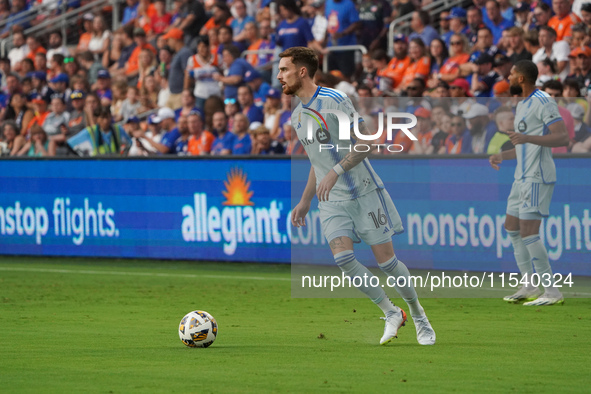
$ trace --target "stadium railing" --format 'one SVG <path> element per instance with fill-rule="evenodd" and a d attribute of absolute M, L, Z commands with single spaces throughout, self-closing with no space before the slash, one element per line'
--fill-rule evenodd
<path fill-rule="evenodd" d="M 36 25 L 23 31 L 26 36 L 32 35 L 36 37 L 47 37 L 50 33 L 59 29 L 62 34 L 63 45 L 68 45 L 68 42 L 75 42 L 75 39 L 68 40 L 68 30 L 75 26 L 84 13 L 94 13 L 93 11 L 97 9 L 101 9 L 108 6 L 112 6 L 112 22 L 111 31 L 115 31 L 119 27 L 120 21 L 119 8 L 124 0 L 94 0 L 86 4 L 73 10 L 67 11 L 68 3 L 63 3 L 62 8 L 63 13 L 47 19 Z M 10 36 L 0 41 L 0 56 L 6 56 L 12 47 L 12 31 Z M 39 15 L 40 9 L 38 7 L 31 10 L 26 19 L 20 23 L 29 22 L 34 19 Z"/>
<path fill-rule="evenodd" d="M 388 56 L 394 56 L 394 50 L 393 45 L 394 35 L 401 33 L 408 35 L 410 32 L 410 22 L 412 17 L 412 13 L 409 13 L 396 19 L 390 23 L 388 37 Z M 464 4 L 466 0 L 437 0 L 421 8 L 428 12 L 433 19 L 438 19 L 438 15 L 442 12 L 456 6 L 460 6 Z"/>
<path fill-rule="evenodd" d="M 346 45 L 342 46 L 333 46 L 325 48 L 327 52 L 323 59 L 322 71 L 327 74 L 329 67 L 328 59 L 330 52 L 334 52 L 355 51 L 359 51 L 363 54 L 367 54 L 368 52 L 366 47 L 362 45 Z"/>

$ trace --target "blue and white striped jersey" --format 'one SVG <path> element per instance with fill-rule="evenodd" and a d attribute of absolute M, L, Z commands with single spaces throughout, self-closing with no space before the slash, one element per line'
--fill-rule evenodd
<path fill-rule="evenodd" d="M 333 114 L 321 114 L 322 110 L 326 109 L 339 110 L 347 115 L 349 122 L 349 131 L 353 126 L 355 109 L 351 101 L 343 92 L 329 88 L 319 87 L 311 99 L 303 98 L 307 103 L 299 102 L 292 112 L 291 122 L 298 138 L 304 147 L 314 169 L 318 185 L 325 175 L 351 151 L 355 141 L 350 138 L 346 140 L 339 140 L 339 124 L 337 116 Z M 329 201 L 342 201 L 354 199 L 364 195 L 378 188 L 384 188 L 383 184 L 366 157 L 363 162 L 341 175 L 329 195 Z M 308 139 L 308 125 L 309 121 L 312 127 L 312 139 Z M 364 119 L 359 119 L 360 123 Z M 333 148 L 329 148 L 332 144 Z"/>
<path fill-rule="evenodd" d="M 553 98 L 546 93 L 536 89 L 528 98 L 518 103 L 516 110 L 515 122 L 514 123 L 515 131 L 524 134 L 538 136 L 548 135 L 549 131 L 548 126 L 558 121 L 562 120 L 557 104 Z M 516 145 L 516 152 L 517 164 L 515 172 L 515 179 L 538 183 L 551 184 L 556 183 L 556 172 L 555 165 L 553 160 L 551 148 L 528 143 Z"/>

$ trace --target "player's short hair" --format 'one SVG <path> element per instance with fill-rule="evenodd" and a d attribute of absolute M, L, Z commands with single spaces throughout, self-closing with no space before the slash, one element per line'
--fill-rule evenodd
<path fill-rule="evenodd" d="M 538 77 L 538 69 L 535 63 L 529 60 L 521 60 L 516 63 L 514 67 L 516 72 L 524 76 L 527 82 L 533 85 L 536 81 Z"/>
<path fill-rule="evenodd" d="M 230 35 L 233 36 L 233 29 L 229 26 L 225 25 L 218 27 L 218 34 L 223 30 L 227 30 Z"/>
<path fill-rule="evenodd" d="M 305 47 L 292 47 L 279 54 L 279 58 L 290 58 L 296 67 L 305 67 L 307 70 L 310 78 L 314 78 L 315 73 L 318 69 L 319 62 L 318 58 L 316 54 L 312 49 Z"/>

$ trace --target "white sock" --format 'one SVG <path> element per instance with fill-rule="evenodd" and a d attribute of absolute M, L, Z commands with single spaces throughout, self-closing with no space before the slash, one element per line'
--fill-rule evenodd
<path fill-rule="evenodd" d="M 405 286 L 395 286 L 396 290 L 408 305 L 412 317 L 421 317 L 426 315 L 420 303 L 409 273 L 408 269 L 405 264 L 397 259 L 395 255 L 392 258 L 385 262 L 379 264 L 380 269 L 389 276 L 396 278 L 405 276 L 406 280 L 400 282 L 405 282 Z"/>
<path fill-rule="evenodd" d="M 347 250 L 336 254 L 334 256 L 335 261 L 342 271 L 353 280 L 353 278 L 358 277 L 363 278 L 364 274 L 367 275 L 367 283 L 371 283 L 369 278 L 376 276 L 357 260 L 352 250 Z M 365 286 L 361 285 L 358 289 L 368 296 L 383 311 L 386 316 L 390 313 L 394 313 L 398 311 L 399 308 L 393 305 L 382 288 L 381 287 Z"/>
<path fill-rule="evenodd" d="M 522 275 L 523 276 L 527 275 L 528 281 L 533 273 L 533 268 L 532 263 L 529 252 L 524 243 L 519 231 L 507 231 L 513 246 L 514 252 L 514 256 L 518 267 Z M 532 288 L 531 284 L 528 283 L 528 288 Z"/>
<path fill-rule="evenodd" d="M 538 234 L 523 238 L 523 241 L 531 257 L 532 262 L 536 272 L 539 276 L 541 284 L 547 285 L 550 284 L 550 286 L 544 286 L 547 292 L 551 294 L 560 293 L 557 289 L 553 287 L 554 282 L 553 280 L 552 271 L 546 249 Z"/>

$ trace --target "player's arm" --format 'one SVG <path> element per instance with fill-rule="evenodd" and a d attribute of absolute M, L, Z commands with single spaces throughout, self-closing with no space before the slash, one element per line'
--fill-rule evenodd
<path fill-rule="evenodd" d="M 376 149 L 376 145 L 377 141 L 373 143 L 366 142 L 359 140 L 353 147 L 351 151 L 341 160 L 339 164 L 342 168 L 344 172 L 348 171 L 360 163 L 366 158 Z M 372 135 L 367 128 L 366 123 L 363 121 L 358 124 L 358 129 L 361 134 L 366 135 Z M 355 146 L 359 143 L 364 145 L 364 147 L 360 149 L 359 148 L 360 152 L 355 151 Z M 353 132 L 353 128 L 351 128 L 351 138 L 357 139 Z M 370 149 L 366 151 L 364 151 L 369 143 Z"/>
<path fill-rule="evenodd" d="M 568 146 L 570 142 L 570 139 L 567 132 L 565 124 L 563 120 L 559 120 L 552 123 L 548 126 L 550 133 L 542 136 L 538 136 L 523 134 L 512 132 L 507 133 L 510 138 L 513 145 L 529 143 L 546 147 L 555 147 Z"/>
<path fill-rule="evenodd" d="M 308 212 L 313 198 L 316 193 L 316 178 L 315 173 L 313 167 L 311 167 L 307 183 L 300 201 L 294 208 L 292 212 L 291 219 L 292 223 L 295 227 L 306 226 L 305 219 Z"/>
<path fill-rule="evenodd" d="M 340 176 L 360 163 L 372 153 L 376 148 L 377 143 L 369 144 L 369 141 L 365 141 L 365 146 L 357 151 L 355 150 L 355 146 L 364 142 L 362 141 L 355 144 L 352 150 L 337 164 L 327 174 L 320 182 L 316 191 L 319 201 L 328 201 L 330 191 L 334 186 Z M 363 121 L 358 124 L 358 129 L 361 134 L 367 135 L 371 135 L 364 121 Z M 353 130 L 351 128 L 351 137 L 355 138 Z M 368 144 L 371 148 L 366 150 Z"/>
<path fill-rule="evenodd" d="M 490 166 L 496 170 L 499 170 L 500 166 L 501 163 L 505 160 L 511 160 L 516 159 L 516 151 L 514 148 L 509 150 L 494 154 L 489 157 Z"/>

